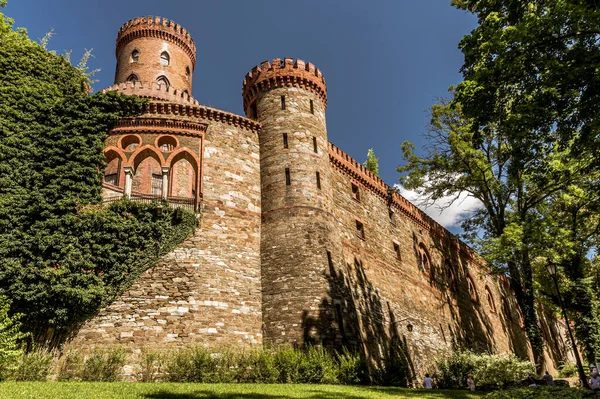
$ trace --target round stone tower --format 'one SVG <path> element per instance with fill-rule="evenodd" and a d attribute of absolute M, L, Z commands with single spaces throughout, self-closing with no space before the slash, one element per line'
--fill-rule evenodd
<path fill-rule="evenodd" d="M 196 61 L 196 48 L 193 40 L 186 30 L 172 21 L 159 17 L 138 17 L 129 21 L 120 28 L 116 43 L 116 54 L 117 62 L 115 78 L 115 84 L 127 82 L 156 82 L 189 95 L 192 90 L 192 78 Z"/>
<path fill-rule="evenodd" d="M 332 182 L 329 161 L 325 113 L 327 102 L 325 81 L 320 71 L 311 63 L 287 58 L 264 62 L 246 75 L 243 86 L 244 111 L 248 117 L 259 121 L 262 126 L 259 136 L 260 150 L 262 220 L 261 235 L 261 255 L 263 302 L 263 324 L 265 343 L 328 344 L 339 335 L 334 331 L 335 319 L 330 271 L 336 258 L 341 258 L 341 246 L 332 212 L 333 204 Z"/>

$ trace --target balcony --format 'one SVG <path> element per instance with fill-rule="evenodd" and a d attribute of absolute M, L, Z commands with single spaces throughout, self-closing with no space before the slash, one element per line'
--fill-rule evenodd
<path fill-rule="evenodd" d="M 197 208 L 196 198 L 178 197 L 171 196 L 166 198 L 166 201 L 169 206 L 174 209 L 179 208 L 192 212 L 196 212 Z M 154 203 L 161 202 L 163 199 L 161 195 L 157 195 L 136 193 L 132 193 L 129 199 L 132 201 L 151 204 Z M 112 196 L 107 196 L 103 198 L 103 204 L 109 204 L 120 200 L 124 197 L 121 195 L 118 196 L 114 195 Z"/>

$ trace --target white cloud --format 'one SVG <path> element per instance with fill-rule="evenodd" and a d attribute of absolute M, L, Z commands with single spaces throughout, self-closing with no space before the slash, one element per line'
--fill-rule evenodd
<path fill-rule="evenodd" d="M 472 214 L 475 210 L 480 209 L 483 205 L 479 200 L 474 198 L 465 192 L 461 193 L 458 198 L 449 207 L 448 205 L 455 196 L 447 196 L 442 198 L 427 206 L 423 197 L 414 191 L 406 189 L 399 185 L 394 186 L 399 190 L 399 193 L 436 221 L 446 228 L 459 226 L 461 222 Z"/>

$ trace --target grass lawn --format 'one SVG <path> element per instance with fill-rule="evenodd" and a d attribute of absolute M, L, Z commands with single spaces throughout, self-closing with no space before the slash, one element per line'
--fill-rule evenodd
<path fill-rule="evenodd" d="M 294 398 L 317 399 L 367 399 L 384 398 L 410 399 L 414 398 L 433 399 L 470 399 L 481 398 L 483 394 L 464 391 L 456 391 L 434 390 L 430 391 L 381 387 L 360 387 L 325 385 L 239 384 L 206 384 L 184 383 L 83 383 L 61 382 L 0 382 L 0 399 L 33 399 L 50 398 L 73 399 L 209 399 L 277 399 Z"/>

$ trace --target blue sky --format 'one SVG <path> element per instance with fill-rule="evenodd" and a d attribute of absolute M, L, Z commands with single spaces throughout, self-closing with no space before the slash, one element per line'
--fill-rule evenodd
<path fill-rule="evenodd" d="M 327 121 L 329 140 L 359 161 L 364 161 L 368 149 L 373 148 L 380 161 L 380 175 L 389 184 L 396 184 L 399 175 L 395 167 L 402 163 L 400 147 L 404 140 L 414 141 L 419 149 L 423 144 L 420 136 L 428 121 L 427 110 L 438 96 L 446 95 L 448 86 L 461 81 L 459 70 L 464 58 L 457 46 L 461 38 L 476 27 L 476 19 L 471 15 L 450 6 L 450 0 L 306 0 L 300 1 L 278 0 L 101 0 L 9 0 L 3 13 L 15 19 L 15 25 L 27 28 L 31 38 L 38 40 L 53 27 L 55 35 L 47 46 L 58 52 L 73 50 L 72 60 L 76 63 L 86 48 L 93 48 L 95 58 L 89 61 L 90 68 L 100 68 L 94 88 L 98 90 L 113 84 L 115 62 L 114 47 L 118 28 L 129 19 L 144 15 L 167 17 L 184 26 L 191 34 L 197 44 L 197 62 L 193 83 L 193 96 L 203 104 L 243 115 L 241 89 L 243 77 L 253 66 L 267 59 L 289 57 L 299 58 L 314 63 L 325 75 L 328 92 Z"/>

